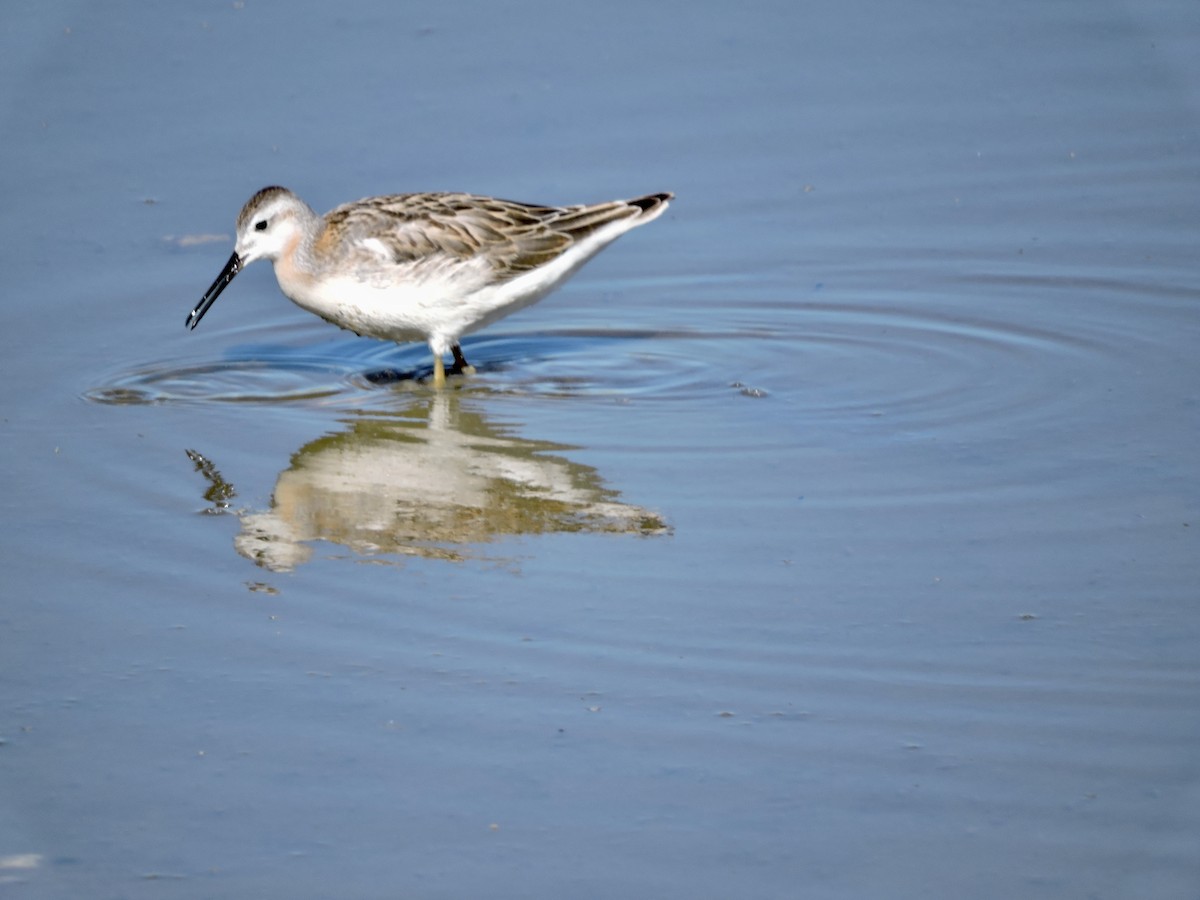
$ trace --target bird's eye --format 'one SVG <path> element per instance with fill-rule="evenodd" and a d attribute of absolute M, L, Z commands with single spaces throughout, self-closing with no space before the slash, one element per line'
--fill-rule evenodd
<path fill-rule="evenodd" d="M 265 220 L 260 220 L 255 223 L 254 228 L 257 231 L 265 231 L 268 225 L 267 220 L 263 219 Z"/>

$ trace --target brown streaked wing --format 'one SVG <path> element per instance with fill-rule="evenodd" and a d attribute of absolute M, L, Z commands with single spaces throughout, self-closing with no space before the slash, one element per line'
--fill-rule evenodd
<path fill-rule="evenodd" d="M 501 279 L 514 276 L 550 262 L 577 241 L 605 224 L 638 213 L 637 207 L 618 201 L 589 206 L 548 207 L 456 193 L 429 193 L 379 197 L 338 207 L 325 216 L 330 226 L 354 241 L 372 237 L 387 244 L 398 263 L 413 262 L 439 254 L 462 260 L 484 256 Z"/>

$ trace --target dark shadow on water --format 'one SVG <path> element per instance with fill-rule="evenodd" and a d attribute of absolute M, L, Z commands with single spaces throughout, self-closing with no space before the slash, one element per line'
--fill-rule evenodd
<path fill-rule="evenodd" d="M 372 385 L 382 387 L 400 384 L 413 383 L 427 384 L 431 382 L 433 374 L 433 365 L 411 368 L 387 368 L 363 372 L 360 377 Z M 473 374 L 478 376 L 500 371 L 505 367 L 502 363 L 478 363 L 472 360 Z M 465 378 L 462 372 L 455 371 L 451 368 L 446 371 L 451 386 Z"/>

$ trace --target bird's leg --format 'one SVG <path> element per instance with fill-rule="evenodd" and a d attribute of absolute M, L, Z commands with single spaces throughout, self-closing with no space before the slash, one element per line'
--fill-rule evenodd
<path fill-rule="evenodd" d="M 446 383 L 445 370 L 443 360 L 440 354 L 434 353 L 434 360 L 433 383 L 435 388 L 444 388 Z"/>
<path fill-rule="evenodd" d="M 454 358 L 454 364 L 450 371 L 455 374 L 475 374 L 476 369 L 467 362 L 459 344 L 455 344 L 450 348 Z"/>

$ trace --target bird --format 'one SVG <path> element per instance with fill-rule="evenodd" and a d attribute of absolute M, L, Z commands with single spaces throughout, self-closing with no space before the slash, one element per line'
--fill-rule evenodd
<path fill-rule="evenodd" d="M 236 247 L 214 282 L 187 316 L 186 326 L 193 330 L 234 277 L 257 259 L 271 260 L 281 292 L 302 308 L 358 335 L 399 342 L 426 341 L 434 357 L 433 382 L 438 388 L 446 386 L 445 353 L 453 356 L 451 374 L 473 373 L 460 347 L 461 338 L 536 302 L 567 280 L 588 260 L 623 233 L 660 217 L 675 195 L 667 191 L 630 199 L 559 207 L 530 204 L 465 193 L 437 192 L 375 196 L 343 204 L 321 216 L 287 187 L 271 186 L 259 190 L 244 204 L 236 220 Z"/>

